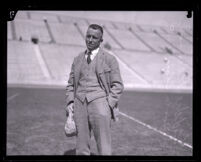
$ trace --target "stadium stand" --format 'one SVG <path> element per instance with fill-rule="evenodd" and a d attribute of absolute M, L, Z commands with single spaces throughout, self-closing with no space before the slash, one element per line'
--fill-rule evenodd
<path fill-rule="evenodd" d="M 192 47 L 193 46 L 189 45 L 189 42 L 181 37 L 177 35 L 167 35 L 168 34 L 161 36 L 160 34 L 160 36 L 164 38 L 162 39 L 164 39 L 176 49 L 180 52 L 180 53 L 185 54 L 187 55 L 192 54 Z"/>
<path fill-rule="evenodd" d="M 125 86 L 126 88 L 133 87 L 142 87 L 146 89 L 159 87 L 161 88 L 172 87 L 176 89 L 185 89 L 192 90 L 192 61 L 193 57 L 192 44 L 192 29 L 188 28 L 174 28 L 163 26 L 159 26 L 136 24 L 104 20 L 100 20 L 62 15 L 53 14 L 46 13 L 42 14 L 35 11 L 24 11 L 18 13 L 14 21 L 8 23 L 7 29 L 8 29 L 7 37 L 8 41 L 8 85 L 13 84 L 35 84 L 65 86 L 73 59 L 77 54 L 85 49 L 85 35 L 88 25 L 92 23 L 97 23 L 103 26 L 104 30 L 104 42 L 101 46 L 117 57 Z M 35 44 L 30 41 L 34 38 L 39 41 Z M 46 72 L 50 74 L 45 75 Z"/>
<path fill-rule="evenodd" d="M 110 34 L 116 41 L 117 42 L 121 45 L 123 49 L 134 50 L 150 51 L 150 49 L 145 46 L 139 39 L 134 36 L 127 30 L 123 30 L 113 29 L 114 30 L 108 29 L 107 32 L 108 30 Z"/>
<path fill-rule="evenodd" d="M 141 31 L 147 33 L 154 33 L 152 32 L 156 31 L 162 34 L 166 34 L 166 30 L 165 32 L 162 27 L 158 26 L 148 25 L 139 25 L 141 26 L 138 25 L 139 28 L 140 26 Z"/>
<path fill-rule="evenodd" d="M 192 38 L 193 40 L 192 34 L 192 30 L 188 28 L 174 28 L 168 27 L 170 28 L 164 27 L 162 27 L 165 32 L 166 30 L 166 34 L 173 35 L 178 35 L 182 37 L 184 39 L 185 39 L 191 43 L 192 43 Z"/>
<path fill-rule="evenodd" d="M 178 58 L 184 62 L 184 63 L 189 65 L 191 69 L 193 66 L 193 60 L 192 56 L 182 55 L 178 55 Z"/>
<path fill-rule="evenodd" d="M 165 54 L 163 55 L 157 54 L 153 52 L 148 53 L 124 51 L 116 51 L 115 54 L 122 60 L 127 64 L 131 66 L 129 67 L 135 71 L 135 72 L 146 80 L 147 80 L 150 85 L 163 85 L 168 87 L 169 85 L 178 86 L 190 86 L 192 83 L 192 72 L 188 65 L 182 64 L 184 63 L 177 59 L 173 56 Z M 186 72 L 190 75 L 186 76 L 185 77 L 185 73 Z M 167 61 L 164 60 L 166 57 Z M 128 58 L 130 59 L 125 59 Z"/>
<path fill-rule="evenodd" d="M 10 41 L 8 44 L 7 60 L 8 67 L 8 71 L 7 75 L 8 83 L 17 84 L 17 83 L 22 84 L 33 84 L 39 81 L 45 81 L 47 80 L 43 74 L 36 56 L 34 52 L 33 46 L 31 43 L 14 41 Z"/>
<path fill-rule="evenodd" d="M 52 34 L 56 42 L 57 43 L 61 44 L 76 45 L 74 46 L 78 45 L 83 46 L 86 44 L 84 44 L 84 40 L 80 33 L 79 32 L 74 25 L 75 24 L 61 24 L 57 23 L 49 22 L 50 28 L 52 32 Z"/>
<path fill-rule="evenodd" d="M 51 41 L 51 39 L 49 35 L 44 22 L 42 21 L 36 21 L 25 19 L 25 20 L 20 19 L 16 19 L 14 22 L 15 26 L 16 34 L 17 41 L 18 40 L 21 38 L 23 40 L 29 41 L 33 37 L 38 37 L 41 42 L 45 42 L 47 43 Z"/>
<path fill-rule="evenodd" d="M 83 17 L 83 19 L 79 18 L 72 17 L 68 16 L 60 16 L 59 18 L 61 21 L 61 23 L 66 23 L 64 24 L 73 23 L 74 24 L 75 23 L 79 25 L 80 26 L 84 26 L 88 25 L 87 19 L 86 21 Z"/>
<path fill-rule="evenodd" d="M 193 30 L 191 29 L 184 29 L 186 33 L 190 36 L 194 35 L 193 34 Z"/>
<path fill-rule="evenodd" d="M 50 70 L 52 79 L 53 79 L 58 82 L 60 81 L 65 84 L 67 80 L 68 80 L 72 62 L 73 60 L 72 58 L 76 57 L 80 52 L 84 50 L 84 47 L 66 46 L 54 44 L 55 45 L 43 44 L 40 46 L 41 52 L 42 54 L 49 70 Z M 55 56 L 57 56 L 57 59 L 55 59 Z"/>
<path fill-rule="evenodd" d="M 39 13 L 35 12 L 30 12 L 30 17 L 32 20 L 36 20 L 43 21 L 45 19 L 48 21 L 53 22 L 57 22 L 58 24 L 59 20 L 58 17 L 56 15 L 46 14 Z"/>
<path fill-rule="evenodd" d="M 142 41 L 153 51 L 155 51 L 161 53 L 167 53 L 167 48 L 171 50 L 169 51 L 172 51 L 172 53 L 177 53 L 178 51 L 173 48 L 173 47 L 168 44 L 162 39 L 154 33 L 137 32 L 136 32 L 132 30 L 131 31 L 132 33 Z"/>
<path fill-rule="evenodd" d="M 114 22 L 113 24 L 116 28 L 114 29 L 125 30 L 129 30 L 127 29 L 131 28 L 137 32 L 142 32 L 141 28 L 138 26 L 140 25 L 128 23 L 116 22 Z"/>
<path fill-rule="evenodd" d="M 11 26 L 11 22 L 8 22 L 7 25 L 7 38 L 8 40 L 12 40 L 13 39 L 12 34 Z"/>
<path fill-rule="evenodd" d="M 17 19 L 30 19 L 30 13 L 26 11 L 27 12 L 17 12 L 17 16 L 16 14 Z"/>
<path fill-rule="evenodd" d="M 99 24 L 104 27 L 109 28 L 115 29 L 115 27 L 112 23 L 112 22 L 107 21 L 95 20 L 89 20 L 87 21 L 91 24 L 95 24 L 93 23 L 98 24 Z"/>

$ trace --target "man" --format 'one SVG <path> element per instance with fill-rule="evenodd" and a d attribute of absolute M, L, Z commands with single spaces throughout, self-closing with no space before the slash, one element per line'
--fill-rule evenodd
<path fill-rule="evenodd" d="M 103 31 L 102 27 L 96 24 L 91 24 L 88 28 L 85 39 L 87 48 L 85 52 L 80 53 L 77 57 L 75 57 L 72 65 L 67 87 L 66 86 L 67 106 L 66 111 L 73 110 L 74 114 L 77 131 L 76 142 L 76 155 L 90 155 L 90 144 L 91 130 L 93 130 L 95 139 L 96 140 L 98 153 L 101 155 L 111 155 L 111 135 L 110 131 L 111 125 L 111 117 L 115 118 L 114 113 L 114 109 L 116 109 L 118 101 L 123 91 L 123 85 L 121 77 L 118 63 L 115 57 L 102 50 L 100 47 L 100 45 L 103 40 Z"/>

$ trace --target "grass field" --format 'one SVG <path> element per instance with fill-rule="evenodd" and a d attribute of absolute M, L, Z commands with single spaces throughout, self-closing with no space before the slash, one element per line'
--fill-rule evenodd
<path fill-rule="evenodd" d="M 112 122 L 112 145 L 113 155 L 164 156 L 192 156 L 192 148 L 183 144 L 186 143 L 190 146 L 192 146 L 192 94 L 168 93 L 145 92 L 125 91 L 121 98 L 119 105 L 120 111 L 128 117 L 120 115 L 120 120 L 116 123 Z M 66 137 L 64 131 L 64 125 L 66 117 L 64 109 L 65 107 L 65 89 L 31 88 L 7 88 L 7 155 L 75 155 L 75 137 Z M 92 136 L 91 144 L 92 154 L 96 156 L 96 145 L 93 137 Z M 159 130 L 167 134 L 168 136 L 163 135 L 155 130 Z M 181 141 L 181 143 L 168 137 L 173 137 Z M 143 125 L 131 119 L 135 119 L 145 124 Z"/>

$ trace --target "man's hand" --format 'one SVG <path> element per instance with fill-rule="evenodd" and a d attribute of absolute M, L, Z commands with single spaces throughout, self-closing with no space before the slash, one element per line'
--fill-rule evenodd
<path fill-rule="evenodd" d="M 73 112 L 74 110 L 74 103 L 70 103 L 66 108 L 66 111 L 67 117 L 70 111 Z"/>

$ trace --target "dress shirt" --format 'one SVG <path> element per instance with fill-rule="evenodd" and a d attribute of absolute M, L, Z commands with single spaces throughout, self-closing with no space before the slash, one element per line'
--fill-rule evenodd
<path fill-rule="evenodd" d="M 92 51 L 91 52 L 90 58 L 91 60 L 92 61 L 98 53 L 99 49 L 98 47 L 97 49 L 96 49 Z M 88 55 L 88 53 L 87 55 L 88 51 L 88 49 L 85 55 L 86 60 Z"/>

